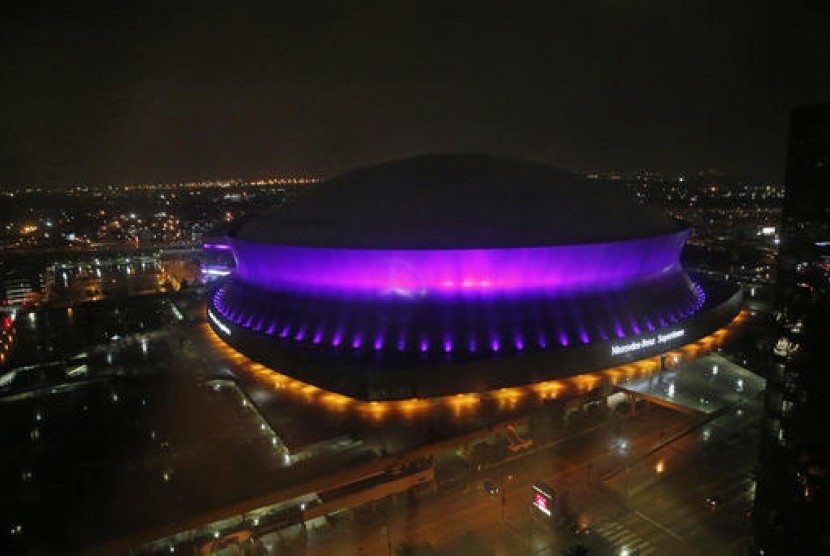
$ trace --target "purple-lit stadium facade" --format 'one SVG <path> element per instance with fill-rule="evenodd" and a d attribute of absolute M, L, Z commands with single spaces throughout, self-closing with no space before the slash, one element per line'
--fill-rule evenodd
<path fill-rule="evenodd" d="M 515 386 L 597 370 L 662 353 L 695 340 L 728 323 L 739 312 L 740 290 L 728 284 L 686 274 L 679 258 L 689 230 L 625 198 L 623 194 L 541 165 L 489 157 L 456 155 L 422 157 L 370 167 L 328 181 L 294 203 L 242 222 L 228 233 L 228 243 L 236 261 L 235 273 L 212 294 L 208 310 L 209 323 L 224 341 L 255 360 L 305 382 L 365 401 L 437 396 Z"/>

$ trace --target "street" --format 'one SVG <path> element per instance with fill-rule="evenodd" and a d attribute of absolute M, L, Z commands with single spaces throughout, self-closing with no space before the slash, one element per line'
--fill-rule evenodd
<path fill-rule="evenodd" d="M 334 555 L 407 553 L 470 554 L 559 554 L 580 543 L 590 548 L 592 554 L 737 554 L 744 545 L 750 524 L 744 513 L 751 507 L 754 483 L 751 474 L 756 446 L 755 412 L 760 409 L 754 403 L 747 408 L 729 412 L 710 421 L 654 406 L 618 423 L 608 417 L 597 426 L 550 446 L 470 475 L 465 485 L 418 499 L 404 500 L 356 512 L 354 519 L 336 516 L 327 524 L 309 529 L 307 546 L 287 545 L 298 553 Z M 531 485 L 541 480 L 555 487 L 563 507 L 557 511 L 573 512 L 591 533 L 577 536 L 562 527 L 546 525 L 530 515 Z M 489 494 L 481 488 L 486 479 L 504 488 L 504 496 Z M 683 435 L 645 458 L 638 458 L 677 434 Z M 264 546 L 279 547 L 279 533 L 262 539 Z M 708 504 L 707 497 L 717 500 Z"/>

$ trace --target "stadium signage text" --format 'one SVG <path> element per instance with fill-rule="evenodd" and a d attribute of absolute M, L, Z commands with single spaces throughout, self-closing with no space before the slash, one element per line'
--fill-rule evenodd
<path fill-rule="evenodd" d="M 616 344 L 611 346 L 611 356 L 620 355 L 658 346 L 679 338 L 683 337 L 685 333 L 685 329 L 680 329 L 668 332 L 662 332 L 641 338 L 622 344 Z"/>

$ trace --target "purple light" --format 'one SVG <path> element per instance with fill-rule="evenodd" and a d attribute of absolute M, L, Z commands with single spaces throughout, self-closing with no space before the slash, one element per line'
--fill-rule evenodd
<path fill-rule="evenodd" d="M 567 296 L 512 297 L 504 295 L 483 299 L 377 299 L 367 302 L 363 299 L 356 303 L 326 300 L 320 303 L 312 296 L 285 295 L 250 287 L 233 280 L 219 288 L 211 298 L 215 315 L 230 323 L 271 336 L 276 333 L 287 341 L 306 342 L 315 345 L 326 344 L 341 349 L 344 344 L 356 352 L 366 347 L 374 347 L 374 360 L 385 357 L 383 351 L 385 342 L 393 342 L 399 351 L 411 350 L 423 353 L 422 358 L 448 357 L 464 345 L 470 352 L 540 349 L 567 347 L 572 344 L 586 344 L 616 336 L 621 338 L 659 329 L 656 323 L 678 322 L 699 310 L 705 302 L 705 290 L 682 273 L 657 282 L 622 290 Z M 631 307 L 644 307 L 648 309 L 635 317 Z"/>
<path fill-rule="evenodd" d="M 604 291 L 682 271 L 679 261 L 680 250 L 689 232 L 684 230 L 663 236 L 616 242 L 562 246 L 485 249 L 411 250 L 374 250 L 281 246 L 232 239 L 231 243 L 237 263 L 236 275 L 241 282 L 276 291 L 323 292 L 352 295 L 394 295 L 404 297 L 471 295 L 490 295 L 501 293 Z"/>
<path fill-rule="evenodd" d="M 452 351 L 453 345 L 452 340 L 450 337 L 446 337 L 443 344 L 444 350 L 445 353 L 449 353 Z"/>
<path fill-rule="evenodd" d="M 515 337 L 514 342 L 515 348 L 520 351 L 525 349 L 525 345 L 524 340 L 522 336 L 520 334 Z"/>
<path fill-rule="evenodd" d="M 216 250 L 230 250 L 231 246 L 227 244 L 219 243 L 203 243 L 203 249 Z"/>

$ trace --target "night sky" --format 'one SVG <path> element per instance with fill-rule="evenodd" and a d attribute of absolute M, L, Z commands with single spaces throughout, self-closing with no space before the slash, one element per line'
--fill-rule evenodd
<path fill-rule="evenodd" d="M 300 173 L 325 176 L 369 163 L 428 152 L 483 152 L 539 160 L 572 169 L 650 169 L 668 171 L 718 168 L 733 174 L 778 183 L 782 182 L 789 111 L 794 106 L 830 100 L 830 2 L 801 0 L 773 2 L 711 0 L 546 0 L 518 2 L 334 2 L 328 5 L 297 2 L 118 3 L 108 8 L 84 7 L 85 2 L 27 3 L 3 14 L 0 18 L 0 185 L 155 182 Z"/>

